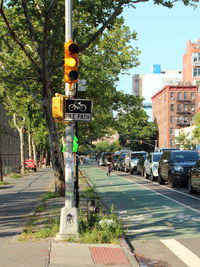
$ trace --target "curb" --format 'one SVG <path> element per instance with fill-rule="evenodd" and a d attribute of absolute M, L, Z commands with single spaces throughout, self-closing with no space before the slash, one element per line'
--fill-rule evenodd
<path fill-rule="evenodd" d="M 136 267 L 140 267 L 140 265 L 137 260 L 134 253 L 135 250 L 130 241 L 127 237 L 128 236 L 124 236 L 121 241 L 120 244 L 129 260 L 132 265 L 132 266 Z"/>

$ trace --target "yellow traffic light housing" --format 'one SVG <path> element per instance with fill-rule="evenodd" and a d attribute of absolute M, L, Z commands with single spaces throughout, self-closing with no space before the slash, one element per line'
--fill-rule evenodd
<path fill-rule="evenodd" d="M 62 95 L 57 93 L 56 92 L 55 97 L 52 98 L 52 115 L 55 119 L 59 120 L 63 120 L 64 118 L 64 95 Z"/>
<path fill-rule="evenodd" d="M 78 75 L 78 67 L 79 61 L 78 56 L 79 48 L 78 44 L 75 43 L 70 40 L 64 44 L 64 82 L 67 83 L 77 83 Z"/>

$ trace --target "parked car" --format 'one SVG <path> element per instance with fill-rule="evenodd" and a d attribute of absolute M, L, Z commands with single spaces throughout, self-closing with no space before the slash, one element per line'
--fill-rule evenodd
<path fill-rule="evenodd" d="M 125 167 L 125 163 L 124 160 L 127 153 L 128 152 L 123 152 L 125 151 L 121 152 L 120 153 L 118 157 L 117 156 L 116 166 L 116 170 L 119 171 L 124 171 Z"/>
<path fill-rule="evenodd" d="M 139 160 L 140 157 L 143 156 L 147 156 L 148 153 L 144 151 L 130 151 L 128 152 L 127 152 L 126 156 L 124 162 L 125 160 L 125 164 L 124 168 L 125 172 L 131 171 L 130 172 L 132 173 L 137 171 L 137 164 Z"/>
<path fill-rule="evenodd" d="M 140 157 L 137 164 L 137 168 L 136 172 L 138 175 L 142 175 L 143 177 L 144 173 L 144 163 L 147 157 L 147 155 L 144 155 Z"/>
<path fill-rule="evenodd" d="M 117 160 L 120 153 L 121 152 L 117 152 L 113 154 L 112 159 L 113 169 L 116 170 L 117 166 Z"/>
<path fill-rule="evenodd" d="M 189 191 L 192 193 L 196 192 L 194 191 L 200 192 L 200 160 L 198 160 L 195 164 L 193 168 L 190 170 L 188 184 Z"/>
<path fill-rule="evenodd" d="M 162 152 L 153 152 L 151 153 L 150 153 L 144 163 L 144 168 L 143 173 L 145 177 L 145 178 L 149 178 L 152 181 L 157 179 L 158 175 L 158 167 L 160 158 L 162 154 Z"/>
<path fill-rule="evenodd" d="M 172 150 L 170 151 L 164 151 L 162 155 L 159 162 L 158 173 L 158 180 L 159 184 L 165 184 L 166 181 L 168 181 L 171 187 L 175 187 L 176 185 L 180 184 L 188 186 L 188 182 L 189 172 L 191 168 L 193 168 L 196 162 L 199 158 L 199 154 L 197 151 L 193 150 L 187 150 L 183 151 L 179 150 Z"/>
<path fill-rule="evenodd" d="M 114 153 L 112 152 L 102 152 L 99 159 L 99 165 L 102 166 L 106 166 L 106 159 L 109 154 L 111 155 Z"/>

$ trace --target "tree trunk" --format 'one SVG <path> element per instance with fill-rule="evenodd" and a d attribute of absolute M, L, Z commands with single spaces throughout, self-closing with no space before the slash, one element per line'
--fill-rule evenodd
<path fill-rule="evenodd" d="M 30 159 L 33 159 L 33 154 L 32 139 L 32 133 L 31 135 L 30 131 L 28 131 L 28 154 Z"/>
<path fill-rule="evenodd" d="M 55 184 L 55 192 L 60 196 L 65 196 L 65 185 L 64 170 L 64 166 L 60 147 L 59 146 L 59 141 L 57 128 L 53 117 L 52 116 L 52 107 L 51 109 L 52 103 L 51 96 L 49 96 L 50 89 L 47 83 L 43 83 L 43 107 L 46 124 L 48 129 L 49 135 L 50 152 L 54 178 Z"/>
<path fill-rule="evenodd" d="M 32 138 L 32 143 L 33 153 L 33 157 L 36 167 L 38 166 L 37 161 L 37 156 L 36 147 Z"/>
<path fill-rule="evenodd" d="M 20 129 L 19 127 L 20 142 L 20 148 L 21 164 L 21 174 L 25 174 L 25 153 L 24 149 L 25 145 L 24 138 L 24 129 L 22 126 Z"/>

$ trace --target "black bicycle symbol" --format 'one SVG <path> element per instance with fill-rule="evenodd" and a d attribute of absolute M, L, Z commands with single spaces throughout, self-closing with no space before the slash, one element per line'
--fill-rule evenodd
<path fill-rule="evenodd" d="M 82 104 L 81 102 L 75 101 L 72 105 L 71 103 L 68 107 L 70 112 L 71 111 L 80 110 L 82 112 L 86 111 L 87 108 L 86 105 Z"/>

